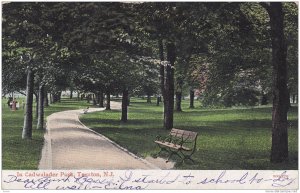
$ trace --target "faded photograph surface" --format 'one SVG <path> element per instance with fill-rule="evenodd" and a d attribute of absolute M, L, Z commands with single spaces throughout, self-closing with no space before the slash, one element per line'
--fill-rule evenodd
<path fill-rule="evenodd" d="M 133 189 L 298 189 L 298 5 L 293 2 L 125 2 L 2 2 L 2 185 L 2 189 Z"/>

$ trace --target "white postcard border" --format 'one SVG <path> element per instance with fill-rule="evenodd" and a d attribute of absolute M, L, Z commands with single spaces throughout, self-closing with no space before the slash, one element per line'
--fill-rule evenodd
<path fill-rule="evenodd" d="M 298 170 L 2 170 L 2 182 L 1 186 L 3 190 L 54 190 L 58 189 L 63 190 L 98 190 L 102 189 L 111 190 L 153 190 L 157 189 L 174 190 L 224 190 L 295 190 L 299 189 L 299 179 Z"/>

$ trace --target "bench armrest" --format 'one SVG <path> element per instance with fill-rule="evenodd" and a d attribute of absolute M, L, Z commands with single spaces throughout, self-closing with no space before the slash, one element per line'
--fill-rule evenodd
<path fill-rule="evenodd" d="M 157 135 L 156 138 L 157 141 L 161 141 L 162 136 Z"/>

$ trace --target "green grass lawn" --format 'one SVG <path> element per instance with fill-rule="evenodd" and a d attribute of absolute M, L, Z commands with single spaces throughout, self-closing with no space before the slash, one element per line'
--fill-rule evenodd
<path fill-rule="evenodd" d="M 41 157 L 41 152 L 43 145 L 44 140 L 43 137 L 45 130 L 36 130 L 36 121 L 34 118 L 33 127 L 33 131 L 32 140 L 24 140 L 21 138 L 22 134 L 22 130 L 24 118 L 24 110 L 22 109 L 15 111 L 11 111 L 6 104 L 7 100 L 2 98 L 2 169 L 18 170 L 21 169 L 37 169 L 39 161 Z M 66 99 L 62 99 L 61 103 L 52 104 L 49 107 L 45 108 L 45 117 L 55 112 L 74 109 L 85 108 L 88 104 L 84 101 L 79 101 Z M 35 117 L 35 108 L 33 108 L 34 112 L 33 113 Z M 20 99 L 17 100 L 21 101 Z"/>
<path fill-rule="evenodd" d="M 276 169 L 298 169 L 298 107 L 291 107 L 288 117 L 293 126 L 289 130 L 289 161 L 281 164 L 271 164 L 269 160 L 271 145 L 271 106 L 252 108 L 205 109 L 198 107 L 191 109 L 188 108 L 188 99 L 182 103 L 183 111 L 174 113 L 174 127 L 176 128 L 194 131 L 199 133 L 197 141 L 197 150 L 193 156 L 196 164 L 189 163 L 189 162 L 176 166 L 177 169 L 189 169 L 208 170 L 231 169 L 267 170 Z M 131 99 L 131 104 L 129 108 L 128 119 L 128 123 L 120 123 L 120 118 L 121 112 L 116 110 L 99 112 L 85 115 L 81 118 L 82 122 L 95 131 L 104 135 L 138 155 L 144 157 L 155 154 L 160 150 L 153 141 L 157 135 L 165 135 L 169 132 L 162 128 L 162 106 L 157 107 L 155 103 L 149 104 L 145 103 L 146 100 L 135 99 Z"/>
<path fill-rule="evenodd" d="M 278 164 L 269 164 L 269 158 L 271 143 L 271 107 L 247 108 L 225 109 L 202 109 L 196 106 L 196 109 L 188 109 L 188 101 L 183 101 L 183 112 L 176 112 L 174 116 L 174 127 L 188 130 L 197 131 L 199 135 L 197 142 L 197 150 L 193 156 L 196 164 L 191 163 L 175 166 L 179 169 L 280 169 L 298 169 L 298 121 L 297 107 L 291 107 L 289 114 L 289 121 L 293 124 L 289 131 L 289 154 L 290 158 L 289 162 Z M 162 129 L 162 106 L 158 107 L 154 103 L 150 104 L 145 103 L 146 100 L 135 99 L 131 99 L 131 103 L 128 116 L 128 123 L 120 123 L 120 111 L 107 111 L 88 114 L 82 117 L 83 122 L 94 130 L 108 137 L 138 155 L 144 157 L 156 154 L 159 150 L 153 142 L 157 135 L 165 135 L 169 132 Z M 8 109 L 5 98 L 2 102 L 2 169 L 37 169 L 41 154 L 44 131 L 36 130 L 36 120 L 33 124 L 33 140 L 21 140 L 23 121 L 23 110 L 11 111 Z M 45 116 L 59 111 L 84 108 L 89 105 L 84 101 L 80 101 L 64 99 L 59 103 L 53 104 L 45 109 Z"/>

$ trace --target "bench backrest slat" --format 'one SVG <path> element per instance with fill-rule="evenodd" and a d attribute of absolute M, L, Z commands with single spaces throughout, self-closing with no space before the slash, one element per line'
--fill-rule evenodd
<path fill-rule="evenodd" d="M 175 136 L 173 137 L 183 138 L 183 140 L 191 140 L 191 141 L 195 140 L 197 136 L 197 132 L 188 131 L 186 130 L 182 130 L 174 128 L 172 128 L 171 132 L 170 130 L 170 135 Z"/>

